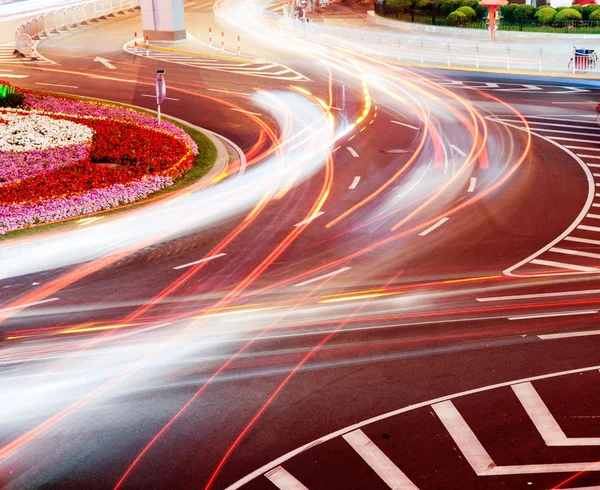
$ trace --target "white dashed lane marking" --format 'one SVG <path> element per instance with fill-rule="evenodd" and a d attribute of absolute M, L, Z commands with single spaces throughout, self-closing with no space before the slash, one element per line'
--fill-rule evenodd
<path fill-rule="evenodd" d="M 356 176 L 349 187 L 349 189 L 353 190 L 354 189 L 356 188 L 360 180 L 360 176 Z"/>

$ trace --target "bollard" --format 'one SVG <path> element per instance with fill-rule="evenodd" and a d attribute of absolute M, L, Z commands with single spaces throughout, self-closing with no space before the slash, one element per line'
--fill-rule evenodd
<path fill-rule="evenodd" d="M 213 47 L 212 46 L 212 28 L 209 27 L 209 46 Z"/>
<path fill-rule="evenodd" d="M 240 37 L 238 34 L 237 39 L 238 42 L 237 47 L 237 53 L 239 57 L 241 50 L 240 41 Z"/>
<path fill-rule="evenodd" d="M 145 38 L 145 44 L 146 52 L 146 56 L 149 56 L 149 42 L 148 35 L 146 35 Z"/>
<path fill-rule="evenodd" d="M 222 49 L 224 52 L 225 47 L 224 46 L 224 34 L 223 30 L 221 34 L 222 36 Z"/>
<path fill-rule="evenodd" d="M 138 52 L 137 41 L 137 32 L 134 32 L 134 48 L 136 53 Z"/>

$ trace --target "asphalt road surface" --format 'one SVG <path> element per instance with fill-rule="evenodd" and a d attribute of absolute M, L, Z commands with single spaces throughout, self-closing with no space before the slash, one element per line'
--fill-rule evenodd
<path fill-rule="evenodd" d="M 397 489 L 600 488 L 599 314 L 600 310 L 600 134 L 595 111 L 599 90 L 582 80 L 470 73 L 408 66 L 294 40 L 263 25 L 269 46 L 260 35 L 246 43 L 239 57 L 231 40 L 241 33 L 233 22 L 222 29 L 230 44 L 223 51 L 191 39 L 177 52 L 133 47 L 132 32 L 141 31 L 139 13 L 131 13 L 45 39 L 39 44 L 40 62 L 14 58 L 9 48 L 0 58 L 0 77 L 22 87 L 104 99 L 154 109 L 154 71 L 166 67 L 168 95 L 162 112 L 216 132 L 246 154 L 246 163 L 233 156 L 225 178 L 196 196 L 211 195 L 215 221 L 207 225 L 174 213 L 168 227 L 135 230 L 143 247 L 116 243 L 115 250 L 82 262 L 74 245 L 60 267 L 37 267 L 47 239 L 62 245 L 97 228 L 110 235 L 121 219 L 132 219 L 132 232 L 143 208 L 0 246 L 0 259 L 30 266 L 27 273 L 0 274 L 0 488 L 12 488 Z M 186 2 L 190 33 L 216 25 L 211 3 Z"/>

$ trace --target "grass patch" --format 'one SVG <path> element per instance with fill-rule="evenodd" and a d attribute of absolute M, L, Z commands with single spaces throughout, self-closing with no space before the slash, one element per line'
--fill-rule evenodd
<path fill-rule="evenodd" d="M 201 132 L 187 125 L 164 116 L 161 118 L 185 130 L 195 142 L 198 148 L 198 153 L 195 158 L 194 167 L 174 182 L 175 184 L 150 195 L 146 200 L 164 196 L 193 184 L 199 180 L 210 171 L 216 162 L 217 150 L 213 142 Z M 75 226 L 75 222 L 89 215 L 80 215 L 64 221 L 44 223 L 28 228 L 12 231 L 0 236 L 0 241 L 13 238 L 30 236 L 36 234 L 64 229 Z M 78 97 L 62 94 L 55 94 L 64 97 L 88 100 L 100 104 L 113 105 L 152 115 L 153 111 L 138 109 L 126 104 L 114 103 L 86 97 Z M 107 216 L 131 210 L 145 205 L 145 200 L 138 203 L 133 203 L 118 208 L 110 209 L 96 213 L 92 216 Z"/>

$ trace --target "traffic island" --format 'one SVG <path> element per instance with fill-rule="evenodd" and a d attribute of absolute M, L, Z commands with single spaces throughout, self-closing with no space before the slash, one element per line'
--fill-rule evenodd
<path fill-rule="evenodd" d="M 212 141 L 200 131 L 164 120 L 160 123 L 149 113 L 98 101 L 85 100 L 11 87 L 8 83 L 0 82 L 4 89 L 0 89 L 0 236 L 9 237 L 44 225 L 69 222 L 150 201 L 196 182 L 210 170 L 216 161 L 217 151 Z"/>

